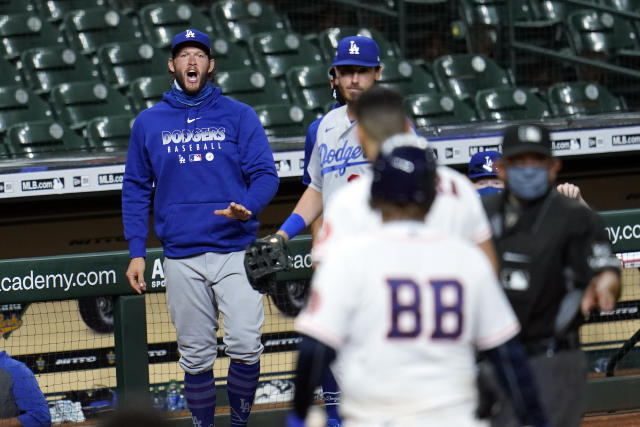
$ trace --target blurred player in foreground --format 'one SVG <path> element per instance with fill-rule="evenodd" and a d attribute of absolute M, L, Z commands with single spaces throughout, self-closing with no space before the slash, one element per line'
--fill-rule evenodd
<path fill-rule="evenodd" d="M 261 329 L 264 319 L 263 296 L 249 285 L 244 266 L 245 246 L 255 240 L 258 224 L 257 216 L 276 193 L 279 181 L 268 140 L 255 111 L 249 106 L 224 96 L 219 88 L 209 82 L 215 68 L 209 37 L 198 30 L 188 29 L 174 36 L 168 67 L 175 80 L 172 90 L 164 94 L 162 101 L 139 114 L 133 125 L 122 187 L 122 208 L 125 236 L 128 241 L 131 259 L 126 275 L 132 288 L 139 294 L 146 290 L 144 275 L 150 204 L 154 185 L 154 229 L 163 246 L 167 304 L 177 333 L 180 366 L 185 372 L 185 395 L 195 426 L 202 427 L 213 425 L 216 397 L 213 368 L 218 352 L 217 334 L 220 314 L 223 318 L 225 353 L 230 358 L 227 385 L 233 427 L 246 426 L 258 382 L 262 350 Z"/>
<path fill-rule="evenodd" d="M 436 162 L 424 139 L 409 133 L 387 139 L 375 163 L 370 192 L 370 204 L 382 217 L 382 225 L 366 234 L 338 242 L 319 266 L 314 276 L 310 300 L 296 320 L 296 329 L 303 335 L 299 348 L 294 409 L 287 417 L 287 426 L 302 426 L 316 386 L 325 367 L 337 357 L 344 369 L 341 382 L 343 400 L 341 410 L 346 426 L 391 427 L 430 425 L 460 427 L 485 425 L 474 416 L 477 400 L 475 377 L 475 349 L 487 352 L 511 392 L 523 424 L 542 426 L 545 422 L 522 348 L 514 338 L 519 330 L 519 324 L 496 279 L 493 269 L 481 251 L 474 245 L 424 225 L 424 219 L 436 196 Z M 466 268 L 460 268 L 460 260 L 464 260 Z"/>
<path fill-rule="evenodd" d="M 437 194 L 433 206 L 426 219 L 427 224 L 466 239 L 478 245 L 497 269 L 497 262 L 491 239 L 491 230 L 479 197 L 469 180 L 463 175 L 446 166 L 437 166 Z M 336 191 L 334 198 L 323 214 L 323 225 L 313 248 L 313 260 L 320 263 L 330 249 L 332 242 L 368 231 L 380 223 L 380 214 L 372 210 L 368 203 L 372 174 L 367 171 L 357 180 L 351 182 Z M 357 132 L 367 159 L 373 162 L 377 158 L 382 142 L 393 135 L 410 131 L 410 125 L 404 113 L 402 96 L 396 92 L 382 87 L 376 86 L 361 95 L 355 106 L 357 121 Z"/>
<path fill-rule="evenodd" d="M 500 280 L 522 326 L 520 339 L 530 359 L 532 368 L 541 392 L 542 401 L 554 427 L 578 427 L 581 423 L 584 406 L 587 371 L 586 358 L 580 347 L 578 331 L 583 316 L 596 307 L 606 310 L 613 309 L 620 292 L 619 263 L 612 251 L 602 220 L 595 213 L 576 200 L 561 196 L 554 188 L 554 183 L 561 166 L 560 161 L 552 156 L 550 131 L 546 128 L 536 124 L 507 126 L 503 138 L 503 159 L 497 162 L 499 176 L 505 183 L 505 191 L 483 198 L 493 231 L 500 262 Z M 509 420 L 507 407 L 495 425 L 506 426 L 518 426 L 515 420 Z"/>
<path fill-rule="evenodd" d="M 0 427 L 46 427 L 51 426 L 51 417 L 47 402 L 32 371 L 23 363 L 12 358 L 4 351 L 0 351 Z"/>

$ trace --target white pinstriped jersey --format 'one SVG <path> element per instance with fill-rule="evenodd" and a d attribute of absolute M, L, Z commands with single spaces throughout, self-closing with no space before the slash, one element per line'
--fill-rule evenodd
<path fill-rule="evenodd" d="M 461 237 L 474 243 L 480 243 L 491 238 L 491 229 L 479 195 L 467 177 L 446 166 L 438 166 L 437 171 L 438 186 L 435 200 L 426 219 L 426 224 L 438 230 Z M 369 171 L 356 181 L 351 182 L 335 193 L 331 204 L 323 211 L 323 224 L 317 240 L 314 244 L 312 255 L 315 262 L 322 260 L 333 241 L 373 229 L 381 223 L 380 215 L 368 206 L 372 175 Z"/>
<path fill-rule="evenodd" d="M 323 195 L 323 209 L 328 206 L 327 202 L 338 188 L 371 169 L 371 165 L 365 156 L 357 135 L 355 122 L 351 123 L 347 115 L 347 105 L 331 110 L 325 115 L 318 126 L 316 143 L 313 149 L 307 170 L 311 180 L 309 186 Z"/>
<path fill-rule="evenodd" d="M 353 239 L 339 241 L 319 266 L 313 278 L 310 300 L 296 320 L 296 329 L 336 349 L 343 373 L 340 379 L 342 398 L 341 413 L 358 421 L 371 421 L 362 425 L 381 425 L 384 420 L 393 421 L 389 425 L 412 425 L 397 422 L 402 416 L 440 414 L 447 408 L 461 410 L 452 426 L 478 425 L 473 416 L 476 396 L 474 349 L 486 350 L 500 345 L 519 333 L 519 324 L 488 260 L 476 246 L 457 237 L 445 235 L 419 222 L 394 221 Z M 440 419 L 425 418 L 420 425 L 444 425 Z"/>

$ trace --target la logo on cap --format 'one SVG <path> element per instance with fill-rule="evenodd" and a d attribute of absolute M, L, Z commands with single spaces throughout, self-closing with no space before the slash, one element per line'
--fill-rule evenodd
<path fill-rule="evenodd" d="M 353 40 L 351 40 L 350 43 L 349 54 L 354 55 L 359 55 L 359 48 Z"/>
<path fill-rule="evenodd" d="M 485 170 L 489 172 L 492 172 L 493 170 L 493 161 L 490 156 L 485 156 L 485 164 L 481 167 Z"/>
<path fill-rule="evenodd" d="M 186 30 L 185 34 L 185 38 L 195 38 L 195 36 L 194 32 L 190 30 Z"/>

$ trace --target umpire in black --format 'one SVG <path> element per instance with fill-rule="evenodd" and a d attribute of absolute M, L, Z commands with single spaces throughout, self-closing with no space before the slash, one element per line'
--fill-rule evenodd
<path fill-rule="evenodd" d="M 560 161 L 552 156 L 550 132 L 543 126 L 533 124 L 509 126 L 503 134 L 503 158 L 497 163 L 500 178 L 505 182 L 505 191 L 485 197 L 483 201 L 493 230 L 494 241 L 499 260 L 499 278 L 521 324 L 520 340 L 528 353 L 542 402 L 553 427 L 566 427 L 579 426 L 582 418 L 587 374 L 586 358 L 580 347 L 578 328 L 585 315 L 594 308 L 613 309 L 620 292 L 620 277 L 619 262 L 613 253 L 603 224 L 598 215 L 575 200 L 563 196 L 554 189 L 554 182 L 561 167 Z M 502 411 L 494 425 L 507 426 L 516 425 L 508 407 Z"/>

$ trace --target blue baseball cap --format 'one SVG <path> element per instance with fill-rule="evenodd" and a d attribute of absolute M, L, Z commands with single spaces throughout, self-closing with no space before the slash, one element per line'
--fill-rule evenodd
<path fill-rule="evenodd" d="M 376 67 L 380 65 L 380 57 L 378 45 L 372 38 L 357 35 L 346 37 L 340 40 L 332 65 L 332 67 L 346 65 L 353 65 L 369 67 Z"/>
<path fill-rule="evenodd" d="M 210 56 L 211 54 L 211 45 L 209 36 L 205 33 L 194 29 L 188 29 L 175 35 L 172 42 L 171 49 L 172 55 L 175 56 L 176 51 L 182 44 L 187 43 L 193 43 L 201 45 L 204 51 Z"/>
<path fill-rule="evenodd" d="M 488 150 L 479 152 L 472 156 L 468 166 L 468 176 L 470 179 L 489 178 L 494 178 L 498 176 L 494 165 L 494 160 L 502 158 L 502 154 L 497 151 Z"/>

